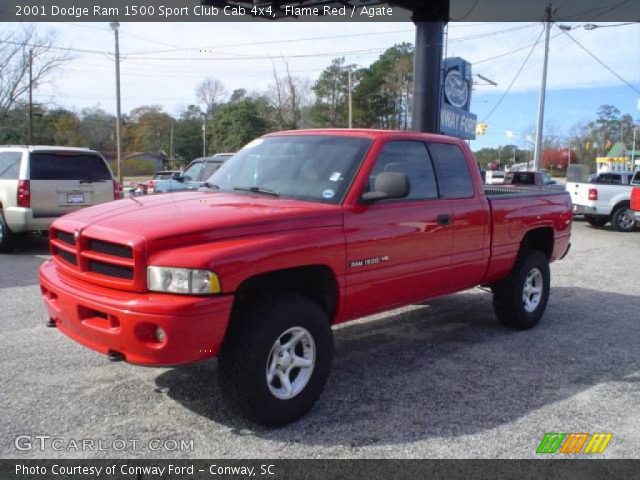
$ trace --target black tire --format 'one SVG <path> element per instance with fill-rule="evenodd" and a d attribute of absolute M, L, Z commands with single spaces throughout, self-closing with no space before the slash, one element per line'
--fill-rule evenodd
<path fill-rule="evenodd" d="M 584 217 L 589 224 L 594 227 L 602 227 L 606 225 L 609 221 L 609 217 L 601 215 L 585 215 Z"/>
<path fill-rule="evenodd" d="M 537 325 L 544 313 L 548 301 L 550 289 L 550 274 L 548 258 L 540 251 L 531 250 L 529 251 L 521 252 L 511 273 L 507 278 L 492 286 L 494 311 L 499 321 L 504 325 L 510 328 L 521 330 L 529 329 Z M 536 287 L 541 287 L 539 298 L 533 292 L 528 296 L 530 303 L 525 306 L 524 291 L 528 279 L 533 275 L 541 284 Z M 534 271 L 538 272 L 539 276 L 535 275 Z"/>
<path fill-rule="evenodd" d="M 15 235 L 11 231 L 6 223 L 3 213 L 0 210 L 0 253 L 9 253 L 13 251 L 15 246 Z"/>
<path fill-rule="evenodd" d="M 636 229 L 636 222 L 634 216 L 630 212 L 628 206 L 620 206 L 613 211 L 611 215 L 611 224 L 614 230 L 621 232 L 630 232 Z"/>
<path fill-rule="evenodd" d="M 307 298 L 294 293 L 283 293 L 256 298 L 234 311 L 233 318 L 219 355 L 218 378 L 221 391 L 229 406 L 244 417 L 256 423 L 271 427 L 283 426 L 299 419 L 311 409 L 321 394 L 329 374 L 333 355 L 333 338 L 329 318 L 319 305 Z M 267 375 L 269 366 L 295 358 L 285 352 L 287 358 L 283 361 L 281 356 L 276 357 L 272 352 L 289 339 L 284 333 L 294 328 L 299 333 L 305 330 L 313 340 L 303 345 L 309 339 L 305 336 L 295 347 L 297 356 L 310 351 L 310 345 L 314 346 L 314 362 L 310 369 L 304 369 L 282 365 L 272 371 L 287 375 L 294 387 L 298 378 L 303 379 L 308 373 L 308 380 L 299 382 L 303 388 L 289 398 L 278 398 L 274 390 L 285 390 L 277 375 L 269 382 Z"/>

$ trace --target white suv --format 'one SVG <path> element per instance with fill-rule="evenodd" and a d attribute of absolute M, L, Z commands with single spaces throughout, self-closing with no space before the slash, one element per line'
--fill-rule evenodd
<path fill-rule="evenodd" d="M 99 152 L 85 148 L 38 146 L 0 146 L 0 252 L 10 252 L 15 245 L 16 234 L 37 231 L 46 231 L 57 217 L 81 208 L 121 198 L 121 187 L 114 178 L 108 164 Z"/>

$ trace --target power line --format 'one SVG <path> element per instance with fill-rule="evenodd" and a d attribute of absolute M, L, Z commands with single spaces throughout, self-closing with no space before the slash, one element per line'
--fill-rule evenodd
<path fill-rule="evenodd" d="M 565 30 L 561 30 L 562 34 L 563 33 L 573 40 L 576 44 L 593 58 L 604 67 L 611 73 L 628 86 L 636 92 L 640 94 L 640 90 L 635 87 L 634 85 L 629 82 L 607 65 L 594 54 L 579 42 Z"/>
<path fill-rule="evenodd" d="M 484 117 L 483 122 L 485 122 L 495 111 L 509 92 L 512 87 L 527 63 L 544 32 L 544 29 L 540 34 L 537 41 L 534 43 L 524 61 L 516 73 L 514 77 L 508 87 L 489 113 Z"/>

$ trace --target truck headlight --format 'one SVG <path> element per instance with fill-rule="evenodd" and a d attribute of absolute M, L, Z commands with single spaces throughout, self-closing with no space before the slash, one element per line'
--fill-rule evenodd
<path fill-rule="evenodd" d="M 221 289 L 219 280 L 216 274 L 207 270 L 151 266 L 147 268 L 147 285 L 149 290 L 153 291 L 184 294 L 202 295 L 220 293 Z"/>

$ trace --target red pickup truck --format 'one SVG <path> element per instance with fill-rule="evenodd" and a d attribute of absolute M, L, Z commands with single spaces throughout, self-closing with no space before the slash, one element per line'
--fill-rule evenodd
<path fill-rule="evenodd" d="M 253 141 L 215 172 L 203 190 L 125 199 L 72 213 L 57 220 L 50 230 L 51 259 L 40 267 L 41 290 L 51 325 L 78 342 L 114 359 L 145 365 L 178 365 L 218 356 L 220 388 L 235 409 L 253 421 L 272 426 L 286 424 L 304 415 L 318 399 L 329 373 L 333 350 L 331 325 L 481 285 L 492 288 L 496 318 L 508 327 L 525 330 L 537 324 L 545 311 L 550 289 L 549 263 L 562 257 L 568 252 L 573 211 L 568 193 L 482 185 L 475 159 L 463 140 L 431 134 L 353 129 L 292 131 L 268 135 Z"/>
<path fill-rule="evenodd" d="M 630 206 L 630 210 L 632 211 L 635 218 L 637 222 L 640 222 L 640 187 L 634 187 L 631 194 Z"/>

